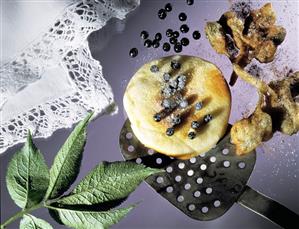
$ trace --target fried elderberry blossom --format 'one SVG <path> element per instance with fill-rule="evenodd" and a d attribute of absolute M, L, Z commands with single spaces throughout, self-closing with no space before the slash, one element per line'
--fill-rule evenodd
<path fill-rule="evenodd" d="M 237 13 L 233 11 L 228 11 L 222 15 L 219 21 L 215 22 L 208 22 L 205 29 L 207 37 L 211 45 L 219 54 L 223 54 L 229 57 L 232 63 L 235 63 L 242 67 L 244 67 L 250 63 L 252 59 L 256 59 L 262 63 L 267 63 L 273 60 L 278 46 L 284 41 L 286 35 L 286 31 L 283 27 L 275 25 L 276 21 L 276 16 L 271 4 L 269 2 L 259 9 L 251 11 L 245 19 L 238 17 Z M 233 74 L 230 81 L 233 86 L 237 78 L 236 74 Z"/>
<path fill-rule="evenodd" d="M 299 131 L 299 104 L 296 98 L 299 94 L 299 72 L 292 73 L 283 79 L 278 81 L 272 81 L 268 84 L 267 84 L 251 75 L 245 71 L 238 65 L 234 65 L 234 70 L 238 76 L 258 89 L 259 93 L 259 101 L 255 110 L 250 116 L 235 123 L 231 130 L 231 135 L 232 141 L 236 146 L 237 154 L 245 154 L 253 150 L 264 141 L 268 140 L 272 137 L 274 132 L 278 131 L 288 135 L 293 135 Z"/>

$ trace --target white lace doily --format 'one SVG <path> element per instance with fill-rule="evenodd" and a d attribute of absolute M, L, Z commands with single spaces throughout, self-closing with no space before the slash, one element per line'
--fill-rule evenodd
<path fill-rule="evenodd" d="M 140 0 L 80 0 L 73 3 L 65 9 L 63 13 L 48 30 L 42 36 L 35 40 L 19 55 L 11 61 L 1 66 L 0 71 L 1 76 L 0 87 L 1 96 L 0 109 L 0 153 L 4 152 L 7 148 L 24 141 L 29 128 L 34 137 L 48 137 L 57 129 L 70 127 L 75 123 L 84 118 L 88 111 L 94 111 L 96 115 L 115 112 L 117 109 L 115 105 L 111 88 L 102 75 L 102 68 L 99 62 L 92 58 L 88 47 L 87 38 L 90 33 L 101 28 L 113 17 L 124 19 L 127 13 L 133 10 L 140 4 Z"/>

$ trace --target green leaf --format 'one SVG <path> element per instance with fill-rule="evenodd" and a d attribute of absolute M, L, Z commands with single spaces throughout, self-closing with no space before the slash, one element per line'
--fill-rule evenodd
<path fill-rule="evenodd" d="M 33 143 L 32 138 L 30 132 L 28 134 L 27 141 L 21 150 L 15 153 L 13 157 L 8 166 L 6 180 L 8 190 L 11 197 L 18 206 L 22 208 L 29 208 L 41 202 L 45 195 L 49 182 L 49 172 L 43 156 Z"/>
<path fill-rule="evenodd" d="M 146 178 L 154 173 L 161 172 L 161 170 L 151 168 L 131 162 L 114 162 L 112 163 L 104 162 L 100 164 L 91 171 L 78 185 L 69 195 L 58 200 L 58 203 L 66 205 L 92 205 L 120 199 L 127 197 L 130 193 L 134 191 L 139 184 Z"/>
<path fill-rule="evenodd" d="M 92 112 L 82 121 L 77 125 L 55 157 L 53 164 L 50 170 L 50 181 L 46 196 L 47 199 L 53 199 L 58 197 L 66 191 L 70 187 L 77 177 L 79 172 L 82 158 L 82 154 L 86 141 L 86 128 L 89 121 L 92 115 Z"/>
<path fill-rule="evenodd" d="M 118 223 L 121 219 L 125 217 L 135 206 L 134 205 L 124 208 L 116 209 L 108 211 L 98 211 L 100 212 L 94 211 L 82 210 L 58 207 L 51 206 L 47 206 L 49 209 L 51 216 L 59 223 L 61 223 L 69 227 L 77 229 L 91 229 L 98 228 L 96 229 L 104 228 L 108 228 L 114 224 Z"/>
<path fill-rule="evenodd" d="M 24 215 L 22 220 L 20 221 L 20 225 L 19 229 L 53 229 L 53 227 L 47 222 L 41 219 L 35 217 L 29 214 L 25 214 L 27 215 Z"/>

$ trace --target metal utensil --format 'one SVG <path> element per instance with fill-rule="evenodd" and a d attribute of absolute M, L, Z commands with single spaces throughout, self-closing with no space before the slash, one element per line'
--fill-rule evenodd
<path fill-rule="evenodd" d="M 234 145 L 230 143 L 230 131 L 221 139 L 215 147 L 205 154 L 194 157 L 188 160 L 180 160 L 158 153 L 153 150 L 148 148 L 141 144 L 132 131 L 130 122 L 127 119 L 120 133 L 120 146 L 121 152 L 126 160 L 134 161 L 154 168 L 164 168 L 166 172 L 153 175 L 147 178 L 146 182 L 167 200 L 191 218 L 204 221 L 216 219 L 221 216 L 236 202 L 262 216 L 284 228 L 294 228 L 294 225 L 299 224 L 299 216 L 287 208 L 277 202 L 254 190 L 246 185 L 254 167 L 256 160 L 256 152 L 254 151 L 248 154 L 241 156 L 236 155 Z"/>

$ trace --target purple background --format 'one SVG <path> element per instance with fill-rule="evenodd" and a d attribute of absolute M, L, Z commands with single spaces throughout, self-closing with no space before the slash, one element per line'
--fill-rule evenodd
<path fill-rule="evenodd" d="M 229 61 L 223 56 L 215 54 L 204 36 L 204 28 L 206 21 L 217 20 L 230 6 L 228 1 L 207 1 L 195 0 L 194 6 L 187 6 L 184 0 L 169 1 L 159 0 L 143 0 L 139 8 L 128 16 L 124 22 L 113 20 L 102 30 L 94 33 L 89 37 L 90 47 L 94 57 L 100 61 L 103 67 L 104 75 L 113 88 L 116 101 L 119 106 L 119 113 L 114 116 L 104 116 L 92 122 L 88 129 L 88 139 L 83 158 L 81 171 L 77 182 L 89 172 L 95 165 L 104 160 L 111 161 L 122 160 L 118 145 L 118 136 L 122 125 L 126 117 L 122 104 L 122 97 L 126 86 L 130 78 L 142 64 L 152 59 L 165 55 L 161 48 L 148 50 L 143 47 L 139 35 L 140 31 L 145 29 L 152 35 L 157 32 L 165 33 L 166 28 L 178 29 L 180 24 L 177 18 L 178 13 L 185 11 L 188 15 L 187 23 L 192 30 L 199 29 L 203 37 L 198 41 L 192 41 L 188 48 L 184 49 L 183 54 L 199 56 L 216 63 L 221 69 L 228 80 L 232 69 Z M 223 216 L 211 222 L 201 222 L 189 218 L 175 208 L 144 183 L 129 197 L 126 203 L 135 203 L 142 200 L 138 207 L 134 210 L 114 228 L 220 228 L 280 228 L 237 204 L 236 204 Z M 298 169 L 299 139 L 298 134 L 290 137 L 276 134 L 273 140 L 262 145 L 258 150 L 258 156 L 256 166 L 249 181 L 250 186 L 271 197 L 298 213 L 299 209 L 299 201 L 298 196 L 299 188 Z M 299 1 L 272 1 L 277 14 L 279 24 L 285 26 L 288 32 L 286 40 L 280 48 L 276 60 L 271 64 L 262 66 L 271 69 L 275 64 L 280 72 L 284 72 L 284 65 L 294 69 L 298 66 L 298 19 Z M 233 103 L 231 119 L 231 124 L 252 110 L 257 98 L 255 90 L 240 80 L 232 89 Z M 7 165 L 14 152 L 22 146 L 18 145 L 1 155 L 1 222 L 20 210 L 9 197 L 5 184 L 5 176 Z M 51 138 L 35 140 L 36 144 L 41 149 L 50 167 L 56 153 L 69 134 L 71 130 L 58 130 Z M 168 2 L 172 2 L 174 9 L 164 21 L 159 20 L 156 15 L 158 10 Z M 47 220 L 56 228 L 64 228 L 51 219 L 44 208 L 33 213 L 37 216 Z M 136 46 L 139 50 L 139 56 L 133 60 L 127 56 L 130 48 Z M 7 228 L 13 229 L 18 227 L 18 221 Z M 3 44 L 13 42 L 11 39 L 2 39 Z M 254 2 L 254 6 L 261 6 L 260 2 Z M 8 8 L 9 12 L 14 13 L 13 7 Z"/>

